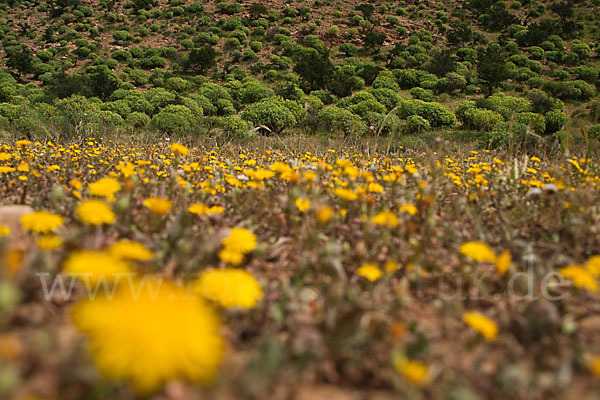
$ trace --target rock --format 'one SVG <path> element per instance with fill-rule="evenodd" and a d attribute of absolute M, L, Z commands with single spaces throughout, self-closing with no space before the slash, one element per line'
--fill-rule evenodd
<path fill-rule="evenodd" d="M 34 212 L 34 211 L 31 207 L 23 205 L 12 205 L 10 206 L 0 206 L 0 225 L 4 225 L 10 227 L 10 233 L 8 237 L 8 246 L 10 250 L 28 250 L 32 245 L 32 241 L 29 235 L 22 227 L 20 220 L 23 215 L 30 214 Z"/>

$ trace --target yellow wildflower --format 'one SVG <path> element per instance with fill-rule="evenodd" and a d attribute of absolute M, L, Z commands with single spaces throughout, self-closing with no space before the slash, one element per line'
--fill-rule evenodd
<path fill-rule="evenodd" d="M 78 279 L 84 281 L 88 280 L 92 284 L 99 282 L 110 282 L 115 280 L 119 275 L 132 273 L 132 271 L 126 262 L 106 252 L 81 251 L 72 254 L 66 261 L 63 267 L 65 273 Z"/>
<path fill-rule="evenodd" d="M 170 200 L 161 198 L 148 198 L 143 201 L 143 205 L 156 215 L 161 216 L 168 214 L 172 207 L 172 203 Z"/>
<path fill-rule="evenodd" d="M 589 258 L 586 264 L 587 269 L 591 272 L 590 273 L 596 277 L 600 277 L 600 255 L 596 255 Z"/>
<path fill-rule="evenodd" d="M 104 224 L 114 224 L 116 217 L 111 208 L 102 200 L 87 200 L 77 205 L 75 212 L 78 219 L 82 222 L 89 225 L 98 226 Z"/>
<path fill-rule="evenodd" d="M 211 269 L 203 271 L 199 278 L 194 284 L 195 291 L 203 297 L 207 299 L 215 302 L 226 308 L 235 307 L 239 307 L 249 309 L 254 308 L 263 295 L 261 287 L 252 275 L 244 270 L 236 269 L 225 269 L 223 270 Z"/>
<path fill-rule="evenodd" d="M 407 213 L 412 216 L 416 215 L 418 211 L 417 207 L 411 204 L 407 204 L 399 206 L 399 211 Z"/>
<path fill-rule="evenodd" d="M 478 332 L 488 341 L 493 341 L 496 339 L 498 332 L 498 328 L 497 324 L 486 316 L 480 313 L 476 312 L 465 312 L 462 318 L 465 323 Z"/>
<path fill-rule="evenodd" d="M 325 207 L 320 207 L 316 212 L 316 216 L 320 223 L 324 224 L 328 222 L 334 214 L 334 210 L 327 206 L 323 206 Z"/>
<path fill-rule="evenodd" d="M 372 217 L 371 221 L 375 224 L 381 226 L 385 226 L 389 228 L 393 228 L 399 226 L 399 219 L 393 212 L 389 211 L 383 211 Z"/>
<path fill-rule="evenodd" d="M 5 225 L 0 225 L 0 237 L 8 236 L 9 235 L 11 231 L 9 227 Z"/>
<path fill-rule="evenodd" d="M 190 205 L 187 210 L 191 213 L 198 215 L 203 215 L 220 214 L 224 212 L 224 207 L 218 206 L 213 206 L 209 207 L 203 204 L 199 203 L 195 204 Z"/>
<path fill-rule="evenodd" d="M 107 249 L 108 252 L 112 255 L 116 257 L 121 259 L 130 260 L 147 261 L 152 259 L 153 253 L 149 250 L 143 245 L 139 243 L 131 241 L 125 240 L 120 240 Z"/>
<path fill-rule="evenodd" d="M 117 192 L 121 189 L 121 184 L 116 180 L 112 178 L 101 178 L 101 179 L 89 185 L 89 191 L 91 195 L 102 197 L 109 199 L 112 199 Z"/>
<path fill-rule="evenodd" d="M 239 265 L 242 261 L 244 257 L 244 254 L 238 251 L 232 250 L 226 247 L 221 250 L 218 252 L 219 259 L 226 263 L 228 263 L 234 266 L 235 266 Z"/>
<path fill-rule="evenodd" d="M 128 380 L 138 394 L 144 395 L 158 390 L 168 381 L 179 379 L 208 384 L 214 377 L 224 352 L 224 342 L 219 332 L 220 322 L 213 309 L 200 299 L 191 299 L 185 288 L 179 287 L 168 281 L 136 281 L 135 291 L 128 285 L 118 285 L 113 299 L 104 295 L 94 300 L 87 300 L 75 306 L 72 315 L 75 326 L 89 338 L 89 349 L 100 372 L 109 380 Z M 144 288 L 146 282 L 150 287 Z"/>
<path fill-rule="evenodd" d="M 424 364 L 419 361 L 414 360 L 410 360 L 403 356 L 395 356 L 394 359 L 394 366 L 397 371 L 407 380 L 413 384 L 421 386 L 427 383 L 429 379 L 429 368 Z"/>
<path fill-rule="evenodd" d="M 511 264 L 511 253 L 507 250 L 505 250 L 497 259 L 495 263 L 496 267 L 497 270 L 500 275 L 504 275 L 509 268 Z"/>
<path fill-rule="evenodd" d="M 357 200 L 358 196 L 353 190 L 339 187 L 334 190 L 335 194 L 344 200 L 348 201 L 352 201 Z"/>
<path fill-rule="evenodd" d="M 170 149 L 175 153 L 179 155 L 188 155 L 190 151 L 189 150 L 186 146 L 176 143 L 172 143 L 174 144 L 170 145 Z"/>
<path fill-rule="evenodd" d="M 380 268 L 376 265 L 372 263 L 365 263 L 357 269 L 357 274 L 365 278 L 369 281 L 373 282 L 380 278 L 383 274 Z"/>
<path fill-rule="evenodd" d="M 31 231 L 37 233 L 45 234 L 53 232 L 57 230 L 64 222 L 62 217 L 58 215 L 48 212 L 40 211 L 31 214 L 27 214 L 22 216 L 20 220 L 22 225 L 25 230 Z"/>
<path fill-rule="evenodd" d="M 295 202 L 296 207 L 297 207 L 300 212 L 305 212 L 310 209 L 310 199 L 297 198 Z"/>
<path fill-rule="evenodd" d="M 575 287 L 580 288 L 585 288 L 593 292 L 598 291 L 598 284 L 595 279 L 591 272 L 582 266 L 578 265 L 570 265 L 570 266 L 560 269 L 559 272 L 564 278 L 571 279 Z"/>
<path fill-rule="evenodd" d="M 592 373 L 598 377 L 600 377 L 600 355 L 591 358 L 588 362 L 588 367 Z"/>
<path fill-rule="evenodd" d="M 460 253 L 467 257 L 479 262 L 485 262 L 496 263 L 496 256 L 492 249 L 486 244 L 482 242 L 476 242 L 472 241 L 463 243 L 460 247 Z"/>
<path fill-rule="evenodd" d="M 240 253 L 245 254 L 251 251 L 256 247 L 257 241 L 256 237 L 253 233 L 246 229 L 242 228 L 231 228 L 231 234 L 227 237 L 222 240 L 222 244 L 230 251 L 232 251 Z"/>
<path fill-rule="evenodd" d="M 37 244 L 40 249 L 45 250 L 53 250 L 61 246 L 62 244 L 62 240 L 59 236 L 55 235 L 45 235 L 47 236 L 42 236 L 37 239 Z"/>

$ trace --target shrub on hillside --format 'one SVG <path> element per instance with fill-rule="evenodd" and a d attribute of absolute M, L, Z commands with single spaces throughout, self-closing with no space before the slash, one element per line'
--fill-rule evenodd
<path fill-rule="evenodd" d="M 279 133 L 285 129 L 292 126 L 298 122 L 294 114 L 290 109 L 290 105 L 286 103 L 287 101 L 280 97 L 271 97 L 250 105 L 246 108 L 242 114 L 242 118 L 247 121 L 251 122 L 256 126 L 261 125 L 265 126 L 275 133 Z"/>
<path fill-rule="evenodd" d="M 190 131 L 198 122 L 191 110 L 183 105 L 169 105 L 164 108 L 153 117 L 151 121 L 151 126 L 160 132 L 165 133 L 181 133 Z"/>
<path fill-rule="evenodd" d="M 420 100 L 409 100 L 401 102 L 400 112 L 401 118 L 406 118 L 412 115 L 419 115 L 428 121 L 432 127 L 449 126 L 453 126 L 456 122 L 456 116 L 448 109 L 439 103 L 431 102 L 427 102 Z"/>

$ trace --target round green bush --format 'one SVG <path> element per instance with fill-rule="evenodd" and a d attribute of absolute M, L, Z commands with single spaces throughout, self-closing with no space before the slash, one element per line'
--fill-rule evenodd
<path fill-rule="evenodd" d="M 412 134 L 416 133 L 420 133 L 429 130 L 431 127 L 429 121 L 417 115 L 411 115 L 406 119 L 407 123 L 406 128 L 407 132 Z"/>
<path fill-rule="evenodd" d="M 181 133 L 189 131 L 197 124 L 197 121 L 190 109 L 182 105 L 169 105 L 164 108 L 151 119 L 151 126 L 161 132 L 166 133 Z"/>
<path fill-rule="evenodd" d="M 251 126 L 243 119 L 237 116 L 233 115 L 221 117 L 217 118 L 217 126 L 226 132 L 232 134 L 239 136 L 242 136 L 248 132 Z"/>
<path fill-rule="evenodd" d="M 149 124 L 150 122 L 150 117 L 147 115 L 143 113 L 139 112 L 133 112 L 126 116 L 126 123 L 130 126 L 134 128 L 141 128 Z"/>

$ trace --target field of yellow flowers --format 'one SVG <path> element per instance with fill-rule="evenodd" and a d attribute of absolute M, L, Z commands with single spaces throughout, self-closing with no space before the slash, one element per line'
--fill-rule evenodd
<path fill-rule="evenodd" d="M 600 394 L 600 309 L 598 281 L 600 274 L 600 163 L 586 158 L 505 157 L 486 151 L 375 154 L 327 149 L 311 152 L 196 147 L 163 142 L 136 145 L 92 139 L 64 144 L 21 141 L 0 144 L 0 399 L 128 399 L 148 397 L 158 399 L 373 399 L 598 398 Z"/>

